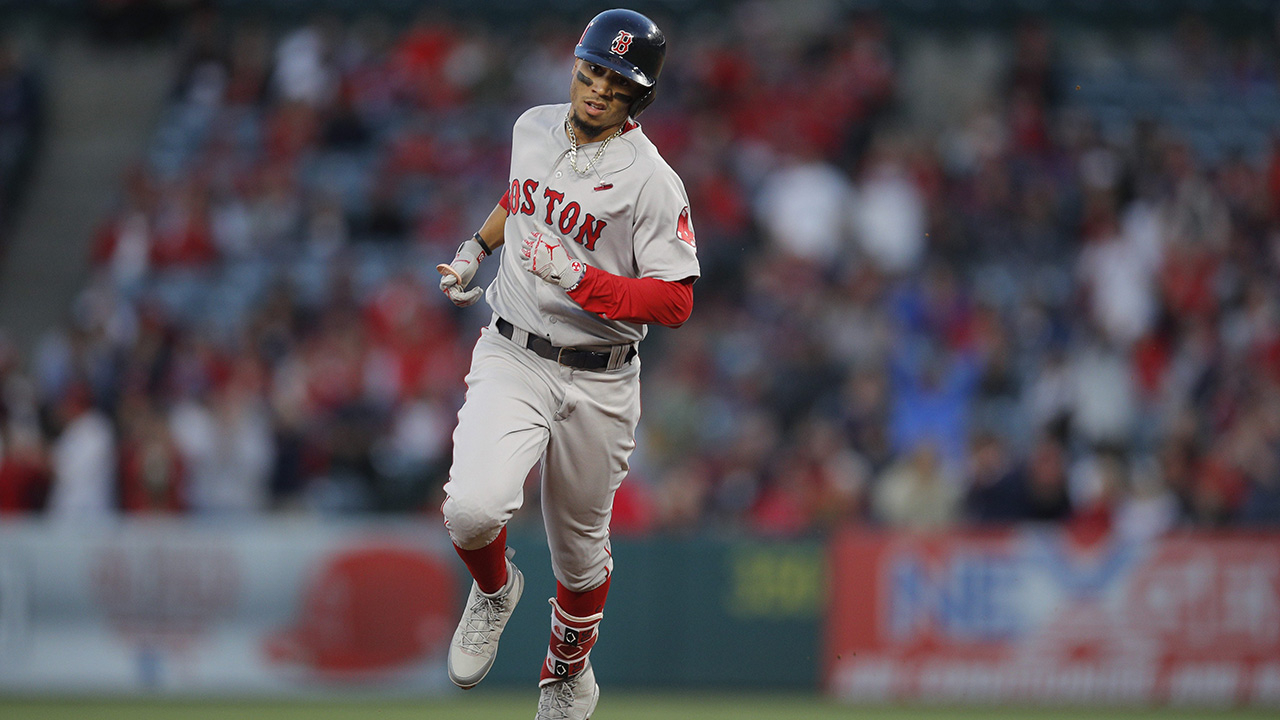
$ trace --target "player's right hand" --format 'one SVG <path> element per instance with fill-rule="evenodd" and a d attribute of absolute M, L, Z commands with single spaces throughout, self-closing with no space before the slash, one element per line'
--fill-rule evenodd
<path fill-rule="evenodd" d="M 586 264 L 572 258 L 566 253 L 562 241 L 552 236 L 547 236 L 540 232 L 534 231 L 523 242 L 521 254 L 521 263 L 524 268 L 549 283 L 557 285 L 569 291 L 576 289 L 586 273 L 587 268 Z"/>
<path fill-rule="evenodd" d="M 467 307 L 478 301 L 483 293 L 483 288 L 478 286 L 468 290 L 467 286 L 474 277 L 480 263 L 487 254 L 478 242 L 473 237 L 461 244 L 452 262 L 448 264 L 439 264 L 436 269 L 442 276 L 439 285 L 442 292 L 458 307 Z"/>

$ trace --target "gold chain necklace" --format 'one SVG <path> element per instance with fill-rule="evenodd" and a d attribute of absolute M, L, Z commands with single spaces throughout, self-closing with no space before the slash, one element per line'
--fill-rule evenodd
<path fill-rule="evenodd" d="M 626 122 L 622 123 L 614 133 L 603 141 L 598 149 L 585 168 L 580 169 L 577 165 L 577 161 L 579 145 L 568 114 L 567 113 L 564 122 L 571 144 L 569 155 L 572 169 L 580 176 L 585 176 L 590 172 L 602 155 L 611 140 L 620 136 L 626 126 Z"/>

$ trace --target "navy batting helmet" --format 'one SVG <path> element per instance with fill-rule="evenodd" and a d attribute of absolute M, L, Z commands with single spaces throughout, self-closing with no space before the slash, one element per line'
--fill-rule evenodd
<path fill-rule="evenodd" d="M 666 44 L 665 36 L 654 22 L 640 13 L 624 9 L 614 9 L 602 12 L 587 25 L 575 50 L 575 57 L 608 68 L 631 80 L 647 90 L 632 102 L 629 112 L 632 117 L 638 116 L 655 98 L 657 81 L 665 58 Z"/>

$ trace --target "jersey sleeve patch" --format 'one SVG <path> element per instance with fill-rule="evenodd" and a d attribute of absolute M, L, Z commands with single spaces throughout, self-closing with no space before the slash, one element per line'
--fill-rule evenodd
<path fill-rule="evenodd" d="M 689 207 L 685 206 L 680 212 L 677 223 L 676 229 L 678 238 L 692 247 L 696 249 L 696 243 L 694 231 L 691 224 Z"/>

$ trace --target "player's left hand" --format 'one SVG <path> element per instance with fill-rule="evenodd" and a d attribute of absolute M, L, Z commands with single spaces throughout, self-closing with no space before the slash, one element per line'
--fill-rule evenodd
<path fill-rule="evenodd" d="M 453 261 L 448 264 L 439 264 L 436 269 L 441 275 L 439 286 L 442 292 L 458 307 L 467 307 L 478 301 L 484 290 L 478 286 L 468 289 L 468 285 L 474 277 L 480 262 L 489 254 L 473 237 L 460 245 Z"/>
<path fill-rule="evenodd" d="M 560 239 L 534 231 L 523 242 L 521 254 L 523 268 L 550 283 L 558 285 L 566 290 L 574 290 L 585 275 L 587 265 L 570 257 L 565 250 Z"/>

